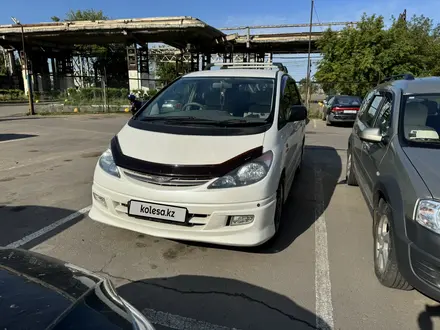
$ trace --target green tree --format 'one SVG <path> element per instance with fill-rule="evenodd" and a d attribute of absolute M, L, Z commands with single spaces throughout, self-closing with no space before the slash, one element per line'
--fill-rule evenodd
<path fill-rule="evenodd" d="M 64 21 L 90 21 L 105 20 L 109 19 L 103 12 L 102 10 L 88 9 L 84 10 L 71 10 L 66 14 L 64 19 L 62 20 Z M 51 20 L 55 22 L 60 22 L 61 20 L 58 16 L 53 16 L 52 15 Z"/>
<path fill-rule="evenodd" d="M 316 42 L 324 58 L 319 63 L 315 77 L 320 83 L 326 93 L 332 90 L 340 93 L 357 95 L 362 96 L 382 79 L 391 75 L 410 72 L 418 76 L 440 74 L 440 65 L 437 60 L 440 53 L 440 28 L 434 26 L 431 20 L 423 16 L 414 16 L 408 21 L 392 18 L 392 26 L 386 30 L 383 17 L 374 15 L 369 17 L 364 14 L 359 24 L 355 27 L 347 27 L 339 32 L 327 30 L 322 38 Z"/>
<path fill-rule="evenodd" d="M 302 78 L 302 79 L 298 81 L 298 87 L 300 94 L 304 96 L 305 97 L 307 90 L 307 80 L 306 78 Z M 316 93 L 318 92 L 320 87 L 319 84 L 313 81 L 312 80 L 310 88 L 310 92 L 311 94 Z"/>
<path fill-rule="evenodd" d="M 189 71 L 190 67 L 189 63 L 184 63 L 180 65 L 181 66 L 175 64 L 177 63 L 167 62 L 162 62 L 158 61 L 157 63 L 156 74 L 159 78 L 162 81 L 167 84 L 168 83 L 172 82 L 174 80 L 178 77 Z"/>

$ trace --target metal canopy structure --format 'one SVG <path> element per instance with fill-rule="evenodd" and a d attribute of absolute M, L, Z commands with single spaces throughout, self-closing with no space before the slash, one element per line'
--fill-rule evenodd
<path fill-rule="evenodd" d="M 250 35 L 249 37 L 246 35 L 240 35 L 235 38 L 234 43 L 234 52 L 248 52 L 249 50 L 247 46 L 249 41 L 251 50 L 254 52 L 268 52 L 276 54 L 289 53 L 307 53 L 310 33 L 306 32 L 302 32 L 298 33 L 267 34 Z M 323 32 L 312 32 L 311 36 L 312 46 L 312 52 L 318 52 L 316 45 L 316 41 L 320 38 Z"/>
<path fill-rule="evenodd" d="M 180 49 L 187 49 L 188 45 L 198 51 L 209 51 L 213 48 L 215 43 L 222 43 L 226 37 L 224 33 L 196 18 L 185 16 L 181 17 L 168 17 L 133 19 L 125 19 L 98 21 L 76 21 L 30 24 L 23 24 L 26 43 L 33 46 L 63 49 L 73 49 L 76 44 L 93 44 L 102 45 L 115 43 L 124 44 L 141 44 L 161 42 Z M 21 26 L 10 24 L 12 25 L 0 25 L 0 45 L 6 47 L 20 48 L 21 40 Z"/>

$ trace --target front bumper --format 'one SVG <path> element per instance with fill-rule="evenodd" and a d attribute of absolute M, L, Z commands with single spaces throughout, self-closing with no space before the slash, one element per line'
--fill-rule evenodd
<path fill-rule="evenodd" d="M 89 214 L 90 219 L 113 226 L 149 235 L 171 239 L 185 240 L 235 246 L 258 246 L 269 240 L 275 233 L 273 221 L 276 204 L 276 195 L 255 202 L 235 203 L 183 203 L 173 202 L 155 199 L 153 194 L 149 196 L 133 196 L 116 192 L 99 185 L 95 182 L 92 188 L 93 193 L 104 199 L 105 203 L 99 201 L 93 196 L 92 208 Z M 160 222 L 156 220 L 144 218 L 139 218 L 128 215 L 128 209 L 127 205 L 130 200 L 139 200 L 147 202 L 178 207 L 185 207 L 188 211 L 188 221 L 184 224 L 180 223 Z M 240 225 L 228 225 L 228 217 L 238 215 L 253 215 L 254 219 L 251 223 Z"/>
<path fill-rule="evenodd" d="M 397 237 L 396 242 L 396 249 L 400 270 L 405 279 L 416 289 L 435 300 L 440 301 L 440 259 L 437 254 L 440 249 L 440 236 L 417 224 L 417 244 L 406 237 Z"/>
<path fill-rule="evenodd" d="M 347 122 L 354 122 L 356 119 L 357 113 L 355 114 L 347 114 L 336 112 L 330 112 L 328 116 L 328 120 L 331 122 L 339 122 L 343 123 Z"/>

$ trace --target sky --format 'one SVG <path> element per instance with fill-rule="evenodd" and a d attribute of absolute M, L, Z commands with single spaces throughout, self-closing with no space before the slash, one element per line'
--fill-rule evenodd
<path fill-rule="evenodd" d="M 51 16 L 63 17 L 71 9 L 90 9 L 103 10 L 104 14 L 114 19 L 168 16 L 190 16 L 198 18 L 217 28 L 236 26 L 308 23 L 310 18 L 310 12 L 311 0 L 273 0 L 269 1 L 255 0 L 232 0 L 212 1 L 190 0 L 186 1 L 178 0 L 157 1 L 133 0 L 128 1 L 112 0 L 78 0 L 70 2 L 57 0 L 24 0 L 20 1 L 0 0 L 0 24 L 11 24 L 11 16 L 17 17 L 23 24 L 30 23 L 49 22 Z M 364 13 L 381 15 L 388 19 L 393 15 L 397 16 L 407 8 L 407 17 L 414 15 L 423 15 L 433 19 L 435 23 L 440 23 L 440 0 L 426 0 L 422 1 L 404 0 L 315 0 L 315 9 L 313 15 L 314 22 L 358 21 Z M 283 57 L 283 61 L 295 79 L 300 79 L 306 75 L 306 59 L 295 59 Z M 307 29 L 289 29 L 252 31 L 252 33 L 270 33 L 301 32 Z M 315 31 L 320 31 L 325 28 L 316 27 Z"/>

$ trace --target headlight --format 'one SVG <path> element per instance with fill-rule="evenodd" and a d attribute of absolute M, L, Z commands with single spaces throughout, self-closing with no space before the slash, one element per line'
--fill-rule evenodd
<path fill-rule="evenodd" d="M 245 186 L 255 183 L 263 179 L 267 174 L 269 170 L 273 160 L 273 154 L 270 150 L 258 158 L 239 167 L 233 171 L 224 176 L 219 178 L 207 187 L 208 189 L 221 188 L 225 188 Z"/>
<path fill-rule="evenodd" d="M 415 219 L 418 223 L 427 228 L 439 234 L 440 234 L 440 202 L 435 201 L 431 200 L 420 200 L 416 208 L 415 215 Z"/>
<path fill-rule="evenodd" d="M 99 164 L 102 169 L 107 173 L 111 175 L 119 178 L 120 174 L 118 169 L 115 163 L 110 149 L 107 149 L 101 156 L 99 160 Z"/>

